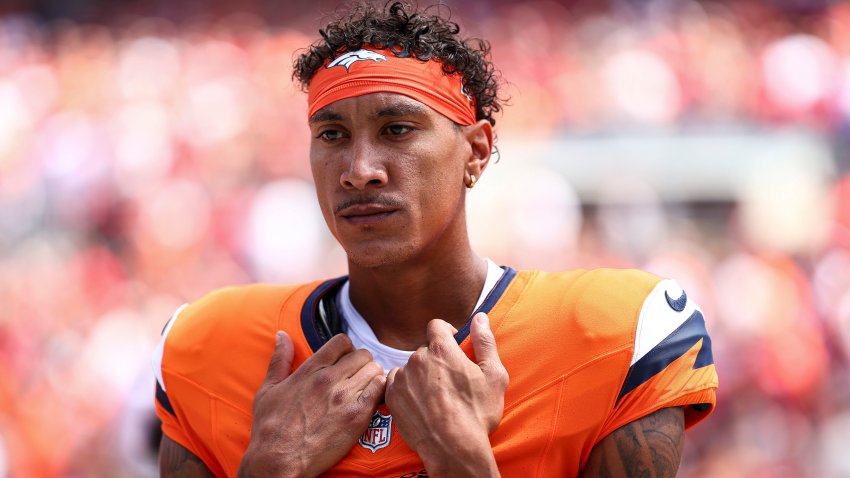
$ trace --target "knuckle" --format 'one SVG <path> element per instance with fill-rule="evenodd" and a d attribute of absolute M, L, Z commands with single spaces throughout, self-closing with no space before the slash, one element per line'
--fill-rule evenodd
<path fill-rule="evenodd" d="M 330 393 L 330 399 L 332 403 L 337 404 L 343 404 L 347 402 L 348 392 L 345 388 L 341 387 L 334 387 Z"/>
<path fill-rule="evenodd" d="M 372 354 L 369 350 L 363 349 L 359 349 L 354 352 L 355 356 L 359 360 L 368 362 L 373 360 L 373 356 Z"/>
<path fill-rule="evenodd" d="M 394 387 L 390 387 L 388 386 L 384 394 L 384 401 L 389 408 L 391 409 L 397 405 L 397 401 L 398 393 Z"/>
<path fill-rule="evenodd" d="M 491 332 L 485 332 L 480 335 L 480 343 L 486 347 L 495 347 L 496 345 L 495 338 Z"/>
<path fill-rule="evenodd" d="M 372 398 L 373 394 L 371 390 L 367 387 L 357 396 L 355 401 L 360 405 L 364 406 L 370 402 Z"/>
<path fill-rule="evenodd" d="M 450 346 L 448 346 L 444 340 L 437 339 L 431 342 L 428 347 L 429 351 L 436 355 L 441 356 L 445 354 L 450 350 Z"/>
<path fill-rule="evenodd" d="M 340 333 L 336 335 L 330 339 L 336 343 L 334 344 L 338 344 L 345 347 L 346 346 L 352 346 L 352 343 L 348 335 L 341 333 Z"/>
<path fill-rule="evenodd" d="M 355 421 L 362 416 L 365 409 L 365 403 L 358 400 L 349 402 L 348 405 L 343 408 L 343 415 L 344 419 L 351 422 Z"/>
<path fill-rule="evenodd" d="M 496 379 L 496 383 L 504 389 L 506 389 L 510 382 L 510 377 L 507 371 L 504 366 L 500 366 L 496 368 L 495 379 Z"/>
<path fill-rule="evenodd" d="M 405 379 L 406 375 L 405 371 L 407 367 L 401 369 L 397 369 L 392 379 L 387 381 L 387 388 L 395 388 L 401 386 L 401 385 Z M 408 362 L 408 366 L 411 364 Z"/>
<path fill-rule="evenodd" d="M 333 337 L 319 349 L 316 355 L 324 350 L 325 352 L 322 356 L 329 354 L 334 355 L 340 352 L 353 349 L 352 343 L 349 337 L 344 334 L 338 334 Z"/>
<path fill-rule="evenodd" d="M 374 361 L 370 361 L 367 365 L 371 370 L 369 370 L 369 371 L 373 377 L 379 375 L 383 375 L 384 371 L 383 367 L 378 363 Z"/>
<path fill-rule="evenodd" d="M 268 368 L 267 373 L 267 379 L 271 379 L 274 375 L 276 371 L 280 366 L 282 360 L 279 354 L 275 353 L 270 359 Z"/>
<path fill-rule="evenodd" d="M 377 399 L 379 395 L 378 391 L 371 387 L 367 387 L 358 395 L 357 400 L 358 404 L 363 407 L 371 406 Z"/>
<path fill-rule="evenodd" d="M 335 383 L 335 379 L 331 371 L 327 367 L 319 370 L 314 373 L 313 378 L 315 384 L 320 387 L 327 387 Z"/>
<path fill-rule="evenodd" d="M 412 366 L 414 368 L 422 365 L 426 363 L 427 359 L 426 354 L 427 354 L 426 349 L 417 349 L 409 358 L 407 364 L 408 367 Z M 396 379 L 398 379 L 402 374 L 403 369 L 398 371 Z"/>
<path fill-rule="evenodd" d="M 263 437 L 264 440 L 269 441 L 275 441 L 280 433 L 280 428 L 279 424 L 272 420 L 263 420 L 255 424 L 254 427 L 256 431 L 257 436 Z"/>

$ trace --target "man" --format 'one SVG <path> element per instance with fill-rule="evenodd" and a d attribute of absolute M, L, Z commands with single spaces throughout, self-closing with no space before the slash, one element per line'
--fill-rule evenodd
<path fill-rule="evenodd" d="M 167 325 L 155 357 L 157 411 L 164 424 L 160 458 L 162 476 L 575 476 L 674 476 L 680 460 L 684 429 L 705 417 L 714 406 L 717 381 L 708 337 L 700 310 L 674 282 L 637 271 L 572 271 L 554 274 L 501 267 L 476 255 L 469 244 L 465 219 L 465 196 L 486 170 L 494 143 L 492 114 L 500 109 L 495 76 L 485 42 L 460 41 L 456 24 L 397 3 L 382 9 L 363 6 L 322 31 L 322 39 L 297 58 L 294 76 L 309 90 L 310 159 L 319 202 L 328 227 L 347 253 L 349 276 L 290 286 L 257 285 L 220 290 L 178 310 Z"/>

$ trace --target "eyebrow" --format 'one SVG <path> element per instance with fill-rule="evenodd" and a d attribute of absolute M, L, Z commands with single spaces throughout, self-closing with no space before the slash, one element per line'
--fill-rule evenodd
<path fill-rule="evenodd" d="M 377 112 L 375 116 L 378 117 L 397 117 L 421 114 L 425 113 L 426 107 L 422 105 L 406 103 L 400 103 L 382 109 Z"/>
<path fill-rule="evenodd" d="M 339 121 L 343 119 L 342 115 L 330 109 L 322 108 L 313 115 L 307 122 L 311 124 L 319 122 L 328 121 Z"/>

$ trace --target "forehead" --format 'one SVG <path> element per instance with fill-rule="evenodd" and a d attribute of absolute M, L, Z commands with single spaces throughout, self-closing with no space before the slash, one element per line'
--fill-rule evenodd
<path fill-rule="evenodd" d="M 410 116 L 423 116 L 440 115 L 434 109 L 412 98 L 398 93 L 378 92 L 338 100 L 318 110 L 309 119 L 310 124 L 325 121 L 334 121 L 352 119 L 362 117 L 371 118 Z"/>

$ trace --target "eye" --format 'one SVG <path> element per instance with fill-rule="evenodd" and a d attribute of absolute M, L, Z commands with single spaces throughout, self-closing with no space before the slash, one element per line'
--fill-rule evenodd
<path fill-rule="evenodd" d="M 413 130 L 413 128 L 409 126 L 401 124 L 392 124 L 385 128 L 386 133 L 392 136 L 399 136 L 409 132 Z"/>
<path fill-rule="evenodd" d="M 339 140 L 343 138 L 344 136 L 342 131 L 334 129 L 325 129 L 320 132 L 316 137 L 323 140 L 331 142 Z"/>

